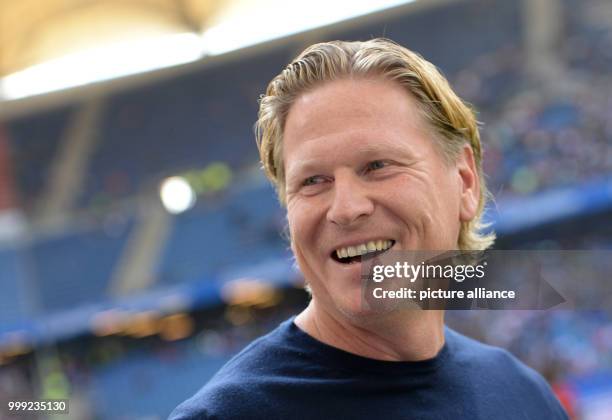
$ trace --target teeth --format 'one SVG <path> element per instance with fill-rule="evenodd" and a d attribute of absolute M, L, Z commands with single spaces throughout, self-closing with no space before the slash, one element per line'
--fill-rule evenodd
<path fill-rule="evenodd" d="M 385 250 L 391 247 L 393 242 L 390 240 L 379 240 L 375 241 L 371 241 L 362 244 L 340 248 L 335 251 L 338 258 L 345 258 L 357 256 L 366 254 L 372 252 Z"/>

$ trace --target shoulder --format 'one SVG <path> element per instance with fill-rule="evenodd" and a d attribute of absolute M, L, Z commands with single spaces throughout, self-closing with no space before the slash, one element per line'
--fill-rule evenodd
<path fill-rule="evenodd" d="M 450 329 L 447 329 L 447 339 L 453 355 L 454 362 L 460 365 L 479 369 L 482 373 L 486 373 L 492 378 L 498 379 L 503 376 L 512 380 L 519 380 L 536 383 L 540 385 L 547 382 L 535 371 L 527 366 L 506 350 L 501 348 L 485 344 L 463 335 Z"/>
<path fill-rule="evenodd" d="M 192 397 L 181 404 L 171 413 L 169 419 L 174 420 L 235 419 L 250 418 L 258 409 L 258 392 L 246 383 L 242 384 L 236 382 L 212 381 Z"/>
<path fill-rule="evenodd" d="M 446 340 L 456 362 L 468 364 L 476 364 L 481 367 L 507 367 L 512 369 L 519 368 L 524 365 L 511 354 L 507 351 L 501 348 L 485 344 L 469 337 L 463 335 L 447 327 L 446 332 Z"/>
<path fill-rule="evenodd" d="M 282 325 L 270 333 L 255 340 L 233 357 L 212 377 L 208 383 L 193 396 L 178 406 L 171 414 L 169 419 L 175 420 L 198 419 L 234 419 L 251 418 L 254 412 L 260 413 L 265 410 L 265 396 L 264 387 L 266 382 L 276 374 L 276 370 L 282 363 L 283 355 L 280 344 L 282 340 Z"/>
<path fill-rule="evenodd" d="M 447 338 L 452 349 L 454 370 L 456 369 L 477 388 L 482 397 L 493 400 L 500 399 L 519 402 L 525 410 L 540 413 L 550 413 L 549 418 L 567 419 L 565 412 L 546 380 L 537 372 L 523 363 L 506 350 L 496 347 L 484 344 L 448 329 Z"/>

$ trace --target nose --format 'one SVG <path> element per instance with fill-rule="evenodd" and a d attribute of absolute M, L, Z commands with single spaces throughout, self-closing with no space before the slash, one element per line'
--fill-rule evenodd
<path fill-rule="evenodd" d="M 374 211 L 374 204 L 370 198 L 368 188 L 358 176 L 352 170 L 350 174 L 349 171 L 335 174 L 333 201 L 327 212 L 327 217 L 328 221 L 341 226 L 346 227 L 366 219 Z"/>

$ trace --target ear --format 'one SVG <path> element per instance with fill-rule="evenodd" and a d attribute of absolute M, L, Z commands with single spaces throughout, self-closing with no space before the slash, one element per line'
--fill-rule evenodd
<path fill-rule="evenodd" d="M 475 218 L 477 214 L 480 195 L 480 180 L 478 173 L 472 148 L 466 144 L 463 148 L 457 160 L 457 168 L 461 187 L 460 200 L 460 220 L 463 222 L 468 222 Z"/>

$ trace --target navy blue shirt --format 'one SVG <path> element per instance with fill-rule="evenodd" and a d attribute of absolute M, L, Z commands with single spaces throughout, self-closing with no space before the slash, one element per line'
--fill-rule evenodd
<path fill-rule="evenodd" d="M 472 420 L 567 419 L 567 415 L 543 378 L 504 350 L 482 344 L 447 328 L 445 332 L 445 344 L 436 357 L 424 361 L 412 362 L 383 361 L 362 357 L 325 344 L 313 338 L 296 326 L 291 317 L 270 333 L 256 340 L 228 362 L 197 394 L 176 408 L 170 416 L 171 420 L 188 419 L 373 419 L 379 418 L 406 419 L 468 419 Z"/>

